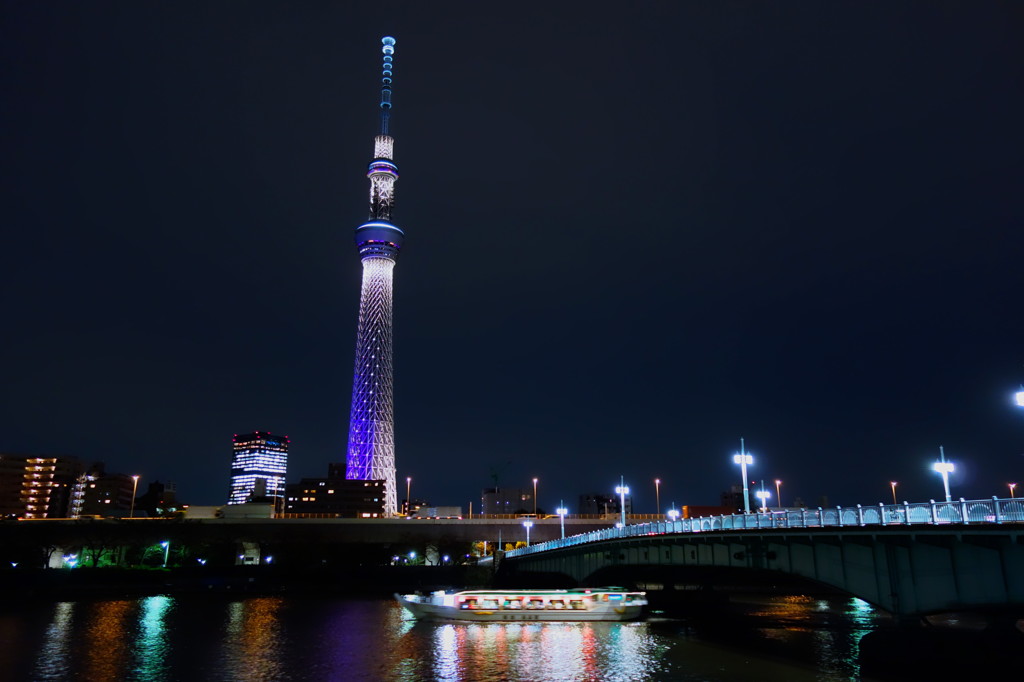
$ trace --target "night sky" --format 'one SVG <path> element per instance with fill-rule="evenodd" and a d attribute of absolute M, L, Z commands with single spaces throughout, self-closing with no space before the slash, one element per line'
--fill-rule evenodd
<path fill-rule="evenodd" d="M 954 463 L 953 497 L 1008 496 L 1007 481 L 1024 481 L 1024 413 L 1011 398 L 1024 379 L 1024 236 L 1024 4 L 1009 1 L 508 3 L 145 2 L 5 2 L 0 17 L 0 212 L 3 228 L 0 453 L 71 454 L 150 481 L 174 481 L 184 502 L 215 505 L 227 501 L 232 434 L 264 429 L 291 437 L 289 479 L 325 475 L 328 462 L 345 460 L 361 268 L 351 236 L 368 212 L 366 169 L 376 128 L 381 35 L 397 37 L 392 125 L 400 174 L 394 220 L 408 235 L 395 275 L 395 381 L 398 478 L 413 477 L 413 497 L 465 507 L 488 485 L 529 488 L 537 476 L 541 508 L 574 507 L 580 492 L 610 492 L 624 475 L 640 511 L 654 512 L 654 478 L 661 478 L 661 504 L 712 504 L 741 477 L 731 458 L 742 436 L 755 458 L 751 478 L 782 479 L 782 500 L 847 505 L 891 501 L 890 480 L 903 500 L 942 499 L 941 478 L 929 469 L 941 446 Z"/>

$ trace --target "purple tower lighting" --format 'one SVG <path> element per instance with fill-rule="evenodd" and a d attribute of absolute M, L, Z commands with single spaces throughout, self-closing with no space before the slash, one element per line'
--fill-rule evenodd
<path fill-rule="evenodd" d="M 394 448 L 392 314 L 393 271 L 405 233 L 391 222 L 395 183 L 398 177 L 397 167 L 393 161 L 394 140 L 389 134 L 392 75 L 395 38 L 385 36 L 382 40 L 383 63 L 382 72 L 380 134 L 375 137 L 374 157 L 369 166 L 367 175 L 370 181 L 370 219 L 355 230 L 355 239 L 363 267 L 354 377 L 346 462 L 346 478 L 358 480 L 383 480 L 385 491 L 384 512 L 391 515 L 397 514 L 396 470 Z"/>

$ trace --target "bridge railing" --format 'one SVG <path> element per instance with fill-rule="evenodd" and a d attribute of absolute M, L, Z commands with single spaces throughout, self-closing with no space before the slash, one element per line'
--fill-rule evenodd
<path fill-rule="evenodd" d="M 619 526 L 571 536 L 508 551 L 506 556 L 511 558 L 555 549 L 611 539 L 667 534 L 766 529 L 881 526 L 960 524 L 1000 524 L 1010 522 L 1024 522 L 1024 498 L 993 498 L 985 500 L 961 500 L 949 502 L 907 503 L 892 505 L 862 506 L 773 511 L 694 518 Z"/>

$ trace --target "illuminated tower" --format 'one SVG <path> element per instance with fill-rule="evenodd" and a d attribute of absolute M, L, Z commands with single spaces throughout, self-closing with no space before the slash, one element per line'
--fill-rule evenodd
<path fill-rule="evenodd" d="M 257 432 L 233 436 L 233 458 L 231 468 L 231 490 L 228 505 L 242 504 L 252 499 L 272 498 L 276 506 L 277 498 L 284 496 L 289 440 L 284 436 L 274 436 L 269 432 Z"/>
<path fill-rule="evenodd" d="M 383 480 L 385 488 L 384 513 L 392 515 L 397 514 L 396 475 L 394 445 L 392 338 L 392 275 L 405 233 L 391 222 L 397 167 L 393 161 L 394 140 L 389 133 L 394 38 L 385 36 L 382 40 L 383 64 L 380 106 L 381 110 L 380 134 L 375 137 L 374 157 L 367 170 L 370 183 L 370 219 L 355 230 L 355 238 L 363 268 L 352 400 L 346 462 L 346 479 Z"/>

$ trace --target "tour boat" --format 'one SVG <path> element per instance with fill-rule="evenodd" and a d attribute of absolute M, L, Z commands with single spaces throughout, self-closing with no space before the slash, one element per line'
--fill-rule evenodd
<path fill-rule="evenodd" d="M 466 621 L 479 622 L 624 621 L 638 618 L 647 602 L 644 592 L 632 592 L 615 587 L 560 590 L 479 590 L 455 592 L 437 591 L 425 596 L 417 594 L 395 595 L 400 604 L 416 618 L 429 621 Z"/>

